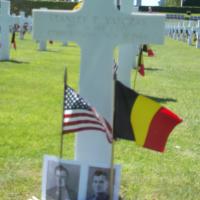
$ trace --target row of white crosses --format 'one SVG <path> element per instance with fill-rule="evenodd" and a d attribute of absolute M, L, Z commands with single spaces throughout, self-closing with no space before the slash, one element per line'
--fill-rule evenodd
<path fill-rule="evenodd" d="M 0 26 L 1 30 L 0 35 L 0 60 L 9 60 L 10 56 L 10 26 L 12 26 L 19 23 L 19 17 L 13 16 L 10 15 L 10 1 L 6 1 L 2 0 L 0 2 Z"/>
<path fill-rule="evenodd" d="M 40 10 L 33 10 L 33 37 L 37 40 L 43 40 L 45 41 L 49 39 L 75 41 L 81 46 L 81 63 L 79 89 L 80 94 L 94 106 L 99 112 L 103 116 L 112 124 L 113 118 L 113 61 L 113 50 L 117 45 L 122 44 L 159 43 L 163 43 L 164 33 L 164 16 L 158 15 L 132 14 L 127 14 L 120 12 L 116 9 L 113 1 L 101 0 L 85 0 L 82 8 L 77 11 Z M 75 159 L 87 163 L 99 163 L 110 164 L 111 160 L 111 146 L 107 141 L 105 135 L 94 131 L 86 131 L 86 133 L 76 134 Z M 129 79 L 130 75 L 129 73 L 127 78 Z M 118 75 L 120 76 L 122 72 Z"/>
<path fill-rule="evenodd" d="M 131 84 L 131 71 L 133 67 L 136 67 L 136 57 L 138 53 L 139 43 L 139 42 L 140 41 L 136 40 L 132 43 L 119 45 L 119 66 L 120 66 L 118 70 L 118 79 L 125 85 L 129 87 Z M 131 1 L 129 0 L 124 0 L 121 2 L 120 11 L 120 12 L 125 13 L 130 15 L 134 12 L 138 12 L 138 8 L 137 6 L 134 10 L 133 7 L 133 5 Z"/>
<path fill-rule="evenodd" d="M 118 70 L 118 79 L 125 85 L 129 87 L 130 86 L 131 86 L 131 69 L 137 67 L 136 62 L 136 56 L 138 55 L 140 46 L 142 45 L 142 41 L 139 40 L 139 37 L 136 41 L 135 39 L 133 43 L 120 45 L 119 50 L 119 66 L 120 66 Z M 129 14 L 130 15 L 135 13 L 138 12 L 138 7 L 133 6 L 133 2 L 132 2 L 129 0 L 124 0 L 120 2 L 120 11 L 123 13 Z M 150 38 L 148 42 L 155 42 L 151 39 Z M 159 37 L 158 39 L 155 43 L 159 44 Z"/>
<path fill-rule="evenodd" d="M 9 60 L 10 58 L 10 31 L 14 31 L 13 27 L 14 27 L 15 24 L 18 24 L 20 27 L 20 39 L 23 39 L 24 36 L 23 31 L 24 31 L 23 28 L 24 23 L 28 23 L 30 28 L 31 25 L 32 27 L 32 18 L 30 17 L 26 18 L 24 12 L 20 12 L 20 15 L 18 16 L 14 15 L 10 15 L 10 1 L 1 0 L 0 3 L 0 26 L 1 30 L 0 35 L 0 60 Z"/>
<path fill-rule="evenodd" d="M 32 18 L 31 16 L 27 17 L 26 18 L 25 13 L 24 11 L 20 11 L 20 21 L 19 25 L 20 27 L 19 31 L 20 39 L 23 40 L 24 38 L 24 34 L 25 30 L 24 25 L 27 24 L 28 24 L 28 28 L 27 26 L 29 32 L 31 32 L 32 28 Z"/>
<path fill-rule="evenodd" d="M 40 38 L 40 39 L 37 40 L 39 44 L 39 50 L 42 51 L 46 51 L 47 49 L 47 40 L 48 39 L 44 40 Z M 63 46 L 67 46 L 68 44 L 66 40 L 61 40 L 61 41 L 63 44 Z M 40 10 L 44 10 L 46 11 L 49 9 L 45 8 L 40 8 Z M 39 31 L 41 30 L 36 30 L 35 28 L 35 31 Z M 50 37 L 48 40 L 52 40 Z M 51 24 L 50 25 L 51 27 Z"/>
<path fill-rule="evenodd" d="M 170 37 L 176 40 L 178 40 L 183 41 L 188 43 L 188 45 L 192 45 L 193 36 L 194 37 L 196 37 L 196 48 L 200 48 L 200 21 L 186 21 L 180 20 L 182 21 L 177 21 L 173 22 L 171 21 L 166 23 L 166 34 Z"/>
<path fill-rule="evenodd" d="M 176 40 L 183 40 L 187 38 L 185 36 L 190 34 L 186 34 L 191 30 L 192 21 L 186 22 L 188 21 L 170 21 L 170 24 L 168 21 L 166 24 L 166 31 L 167 35 L 171 37 Z"/>
<path fill-rule="evenodd" d="M 30 16 L 26 17 L 25 14 L 25 12 L 24 11 L 20 11 L 19 15 L 17 17 L 19 17 L 19 25 L 18 23 L 19 27 L 19 31 L 18 29 L 19 33 L 19 37 L 21 41 L 22 40 L 24 39 L 24 32 L 26 31 L 25 28 L 24 24 L 25 25 L 26 23 L 27 27 L 26 28 L 28 29 L 27 31 L 30 33 L 32 30 L 32 17 Z M 14 14 L 11 15 L 14 17 L 15 17 L 17 16 Z"/>

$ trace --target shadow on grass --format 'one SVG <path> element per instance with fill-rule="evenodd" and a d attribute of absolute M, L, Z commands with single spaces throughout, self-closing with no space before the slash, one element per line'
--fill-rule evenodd
<path fill-rule="evenodd" d="M 171 98 L 162 98 L 156 97 L 145 95 L 143 95 L 157 102 L 162 103 L 173 102 L 177 102 L 177 99 Z"/>
<path fill-rule="evenodd" d="M 60 50 L 51 50 L 53 49 L 40 50 L 38 48 L 38 52 L 45 53 L 50 53 L 48 52 L 56 53 L 60 53 L 62 51 Z"/>
<path fill-rule="evenodd" d="M 29 62 L 16 60 L 12 59 L 8 60 L 3 60 L 0 62 L 9 62 L 17 64 L 29 64 Z"/>
<path fill-rule="evenodd" d="M 154 68 L 145 68 L 145 70 L 150 71 L 159 71 L 164 69 Z"/>
<path fill-rule="evenodd" d="M 65 47 L 73 47 L 74 48 L 79 47 L 78 44 L 69 44 Z"/>

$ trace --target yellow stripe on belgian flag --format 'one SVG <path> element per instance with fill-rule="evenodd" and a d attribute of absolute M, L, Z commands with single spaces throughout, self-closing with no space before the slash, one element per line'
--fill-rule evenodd
<path fill-rule="evenodd" d="M 158 103 L 147 97 L 141 95 L 127 87 L 118 81 L 116 81 L 115 92 L 115 102 L 114 125 L 114 138 L 119 138 L 134 141 L 140 146 L 156 151 L 163 152 L 169 135 L 175 126 L 181 122 L 182 122 L 182 119 L 172 112 Z"/>
<path fill-rule="evenodd" d="M 138 145 L 143 146 L 145 142 L 148 132 L 151 122 L 154 116 L 158 111 L 161 107 L 161 105 L 154 101 L 146 97 L 139 95 L 136 100 L 132 107 L 130 119 L 132 128 L 134 130 L 134 134 L 136 142 Z"/>
<path fill-rule="evenodd" d="M 81 8 L 83 3 L 81 2 L 80 2 L 74 6 L 73 10 L 77 10 Z"/>

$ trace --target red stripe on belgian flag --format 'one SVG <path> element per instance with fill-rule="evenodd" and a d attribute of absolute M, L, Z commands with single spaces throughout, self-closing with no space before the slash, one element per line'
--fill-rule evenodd
<path fill-rule="evenodd" d="M 115 102 L 114 125 L 114 138 L 120 138 L 134 141 L 140 146 L 156 151 L 163 152 L 169 136 L 171 132 L 176 125 L 183 121 L 174 113 L 153 100 L 149 98 L 139 94 L 131 89 L 125 86 L 117 80 L 115 86 Z"/>
<path fill-rule="evenodd" d="M 163 152 L 169 135 L 176 125 L 183 121 L 179 117 L 169 110 L 167 108 L 161 107 L 158 111 L 153 118 L 149 128 L 146 140 L 143 146 L 147 148 L 149 148 L 153 149 L 157 151 Z"/>

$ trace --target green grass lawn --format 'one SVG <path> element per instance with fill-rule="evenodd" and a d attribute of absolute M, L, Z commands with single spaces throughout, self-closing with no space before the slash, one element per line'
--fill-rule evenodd
<path fill-rule="evenodd" d="M 41 193 L 41 175 L 43 158 L 43 154 L 59 155 L 59 147 L 62 116 L 63 86 L 63 75 L 64 67 L 68 66 L 68 81 L 71 86 L 78 90 L 80 55 L 80 50 L 76 44 L 70 42 L 68 47 L 63 47 L 61 43 L 48 44 L 48 51 L 44 52 L 37 51 L 37 44 L 31 40 L 30 36 L 26 35 L 24 41 L 17 41 L 18 51 L 11 49 L 11 62 L 0 62 L 0 184 L 0 200 L 26 200 L 33 195 L 40 197 Z M 199 114 L 200 108 L 200 50 L 183 43 L 166 38 L 164 46 L 152 45 L 157 57 L 151 58 L 145 57 L 146 74 L 144 78 L 138 76 L 136 90 L 143 94 L 153 97 L 182 117 L 184 121 L 172 133 L 168 141 L 166 152 L 162 154 L 139 147 L 135 143 L 119 140 L 115 145 L 115 163 L 122 164 L 122 172 L 120 194 L 125 200 L 198 200 L 200 192 L 200 144 L 200 135 L 199 130 L 200 118 Z M 73 159 L 74 153 L 74 134 L 65 136 L 65 158 Z M 133 82 L 135 72 L 133 69 L 132 78 Z"/>

